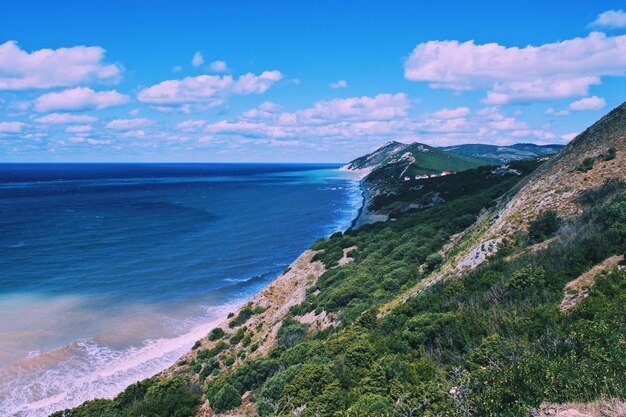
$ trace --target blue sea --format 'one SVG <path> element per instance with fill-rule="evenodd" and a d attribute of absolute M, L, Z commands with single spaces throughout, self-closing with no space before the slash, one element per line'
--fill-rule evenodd
<path fill-rule="evenodd" d="M 130 383 L 153 375 L 173 363 L 217 322 L 267 284 L 317 239 L 348 228 L 361 203 L 357 179 L 338 170 L 336 165 L 302 164 L 0 164 L 0 416 L 42 416 L 96 397 L 112 397 Z"/>

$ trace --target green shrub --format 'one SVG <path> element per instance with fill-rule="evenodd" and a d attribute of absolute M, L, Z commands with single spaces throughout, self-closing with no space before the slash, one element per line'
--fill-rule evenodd
<path fill-rule="evenodd" d="M 246 347 L 251 343 L 252 339 L 252 334 L 247 332 L 242 340 L 242 344 L 245 348 Z"/>
<path fill-rule="evenodd" d="M 214 341 L 220 339 L 224 337 L 225 333 L 223 329 L 219 327 L 215 327 L 217 328 L 212 329 L 208 336 L 208 340 L 210 341 Z"/>
<path fill-rule="evenodd" d="M 95 399 L 86 402 L 75 408 L 56 412 L 50 415 L 50 417 L 120 417 L 120 413 L 114 408 L 114 404 L 111 400 Z"/>
<path fill-rule="evenodd" d="M 283 322 L 277 334 L 277 343 L 282 346 L 292 346 L 303 340 L 306 336 L 308 331 L 309 325 L 301 323 L 288 317 Z"/>
<path fill-rule="evenodd" d="M 229 345 L 223 341 L 219 341 L 214 347 L 209 350 L 207 357 L 213 357 L 217 355 L 228 348 Z"/>
<path fill-rule="evenodd" d="M 590 157 L 586 157 L 581 163 L 578 167 L 577 170 L 583 172 L 587 172 L 593 169 L 594 163 L 594 158 Z"/>
<path fill-rule="evenodd" d="M 245 333 L 247 329 L 244 327 L 245 328 L 241 328 L 231 336 L 230 340 L 229 340 L 231 345 L 235 345 L 239 343 L 244 337 Z"/>
<path fill-rule="evenodd" d="M 374 417 L 372 416 L 381 417 L 390 416 L 392 412 L 392 407 L 389 400 L 381 395 L 373 394 L 366 394 L 358 398 L 358 400 L 348 409 L 348 415 L 356 417 Z"/>
<path fill-rule="evenodd" d="M 430 272 L 434 270 L 442 264 L 444 259 L 442 255 L 438 253 L 433 253 L 429 255 L 428 255 L 425 260 L 425 264 L 426 270 Z"/>
<path fill-rule="evenodd" d="M 202 370 L 199 375 L 199 377 L 200 381 L 204 381 L 209 375 L 213 374 L 215 370 L 219 370 L 220 366 L 219 367 L 219 362 L 214 358 L 210 358 L 207 362 L 202 369 Z"/>
<path fill-rule="evenodd" d="M 285 386 L 300 372 L 302 365 L 294 365 L 281 372 L 278 372 L 268 379 L 260 391 L 257 403 L 257 410 L 260 416 L 263 417 L 273 414 L 274 405 L 280 408 L 280 399 Z"/>
<path fill-rule="evenodd" d="M 529 224 L 528 238 L 531 243 L 537 243 L 545 240 L 553 236 L 557 232 L 561 225 L 562 221 L 556 212 L 552 210 L 547 210 L 540 213 L 536 219 Z"/>
<path fill-rule="evenodd" d="M 230 384 L 226 383 L 227 384 L 222 385 L 215 395 L 210 400 L 209 404 L 214 411 L 218 413 L 224 412 L 232 409 L 238 407 L 241 403 L 241 397 L 237 390 Z"/>
<path fill-rule="evenodd" d="M 178 377 L 161 381 L 150 387 L 147 391 L 143 401 L 137 402 L 132 406 L 127 414 L 134 416 L 175 417 L 191 417 L 195 415 L 201 403 L 201 399 L 200 395 L 193 391 L 187 383 Z"/>
<path fill-rule="evenodd" d="M 249 303 L 241 309 L 236 317 L 232 320 L 228 324 L 230 328 L 233 328 L 241 325 L 245 323 L 254 315 L 262 313 L 267 309 L 261 306 L 257 306 L 253 308 Z"/>

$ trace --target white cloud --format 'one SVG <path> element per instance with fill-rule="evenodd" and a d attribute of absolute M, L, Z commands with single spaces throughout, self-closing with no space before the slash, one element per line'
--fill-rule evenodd
<path fill-rule="evenodd" d="M 524 139 L 542 143 L 551 143 L 556 139 L 549 126 L 534 127 L 518 119 L 519 113 L 512 115 L 502 114 L 498 108 L 490 107 L 472 111 L 468 108 L 444 109 L 440 112 L 425 114 L 417 118 L 409 116 L 408 111 L 412 102 L 405 94 L 380 94 L 374 97 L 357 97 L 316 102 L 309 108 L 287 113 L 274 103 L 266 103 L 229 120 L 223 120 L 205 125 L 203 131 L 213 138 L 244 141 L 248 140 L 269 145 L 271 141 L 300 141 L 301 146 L 328 146 L 329 149 L 340 144 L 361 148 L 367 148 L 393 139 L 405 142 L 417 141 L 437 145 L 472 143 L 512 144 Z"/>
<path fill-rule="evenodd" d="M 231 95 L 261 94 L 268 90 L 274 84 L 282 78 L 282 74 L 278 71 L 266 71 L 258 75 L 250 73 L 240 76 L 235 80 L 232 76 L 204 75 L 193 77 L 187 77 L 181 80 L 167 80 L 142 90 L 138 94 L 139 101 L 150 104 L 161 106 L 181 106 L 192 104 L 201 105 L 209 107 L 221 104 L 225 98 Z"/>
<path fill-rule="evenodd" d="M 554 108 L 550 107 L 545 112 L 546 115 L 559 116 L 566 116 L 570 114 L 571 114 L 571 112 L 567 110 L 555 110 Z"/>
<path fill-rule="evenodd" d="M 336 89 L 347 88 L 347 82 L 344 80 L 339 80 L 339 81 L 329 84 L 329 87 L 333 89 Z"/>
<path fill-rule="evenodd" d="M 179 72 L 183 70 L 183 67 L 181 66 L 176 66 L 172 68 L 172 72 Z"/>
<path fill-rule="evenodd" d="M 596 110 L 601 109 L 607 105 L 606 101 L 602 98 L 596 96 L 592 96 L 575 101 L 571 103 L 566 109 L 556 110 L 552 107 L 548 108 L 545 112 L 546 115 L 557 116 L 565 116 L 570 115 L 573 111 Z"/>
<path fill-rule="evenodd" d="M 93 127 L 90 125 L 73 125 L 75 126 L 70 126 L 65 129 L 66 132 L 73 133 L 84 133 L 89 132 L 93 130 Z"/>
<path fill-rule="evenodd" d="M 0 133 L 20 133 L 24 124 L 23 122 L 0 122 Z"/>
<path fill-rule="evenodd" d="M 572 132 L 573 133 L 569 133 L 561 135 L 561 139 L 562 139 L 569 142 L 569 141 L 573 140 L 577 135 L 578 137 L 578 133 Z"/>
<path fill-rule="evenodd" d="M 154 123 L 151 119 L 143 118 L 135 118 L 133 119 L 117 119 L 110 121 L 112 122 L 107 123 L 105 127 L 110 129 L 122 131 L 131 130 L 141 127 L 148 126 Z"/>
<path fill-rule="evenodd" d="M 405 116 L 410 106 L 410 101 L 404 92 L 395 94 L 379 94 L 374 97 L 365 96 L 342 99 L 336 99 L 318 102 L 311 108 L 297 113 L 298 118 L 307 120 L 322 119 L 381 120 Z"/>
<path fill-rule="evenodd" d="M 615 29 L 613 28 L 621 28 L 626 27 L 626 11 L 619 9 L 621 10 L 609 10 L 599 14 L 595 21 L 590 24 L 589 26 L 593 27 Z"/>
<path fill-rule="evenodd" d="M 513 117 L 509 117 L 501 120 L 489 122 L 488 125 L 492 128 L 498 130 L 507 130 L 526 129 L 528 126 L 523 122 L 518 121 Z"/>
<path fill-rule="evenodd" d="M 212 71 L 217 72 L 224 72 L 228 69 L 227 65 L 225 61 L 217 60 L 218 61 L 213 61 L 209 66 Z"/>
<path fill-rule="evenodd" d="M 405 63 L 405 78 L 414 81 L 429 82 L 431 87 L 455 90 L 488 89 L 484 103 L 499 104 L 548 100 L 586 95 L 590 86 L 600 84 L 602 76 L 623 76 L 626 69 L 626 35 L 611 37 L 595 31 L 584 38 L 576 38 L 556 43 L 550 43 L 539 46 L 507 47 L 494 43 L 477 45 L 472 41 L 431 41 L 417 45 Z"/>
<path fill-rule="evenodd" d="M 257 107 L 244 112 L 242 115 L 244 118 L 251 119 L 272 118 L 275 114 L 279 112 L 282 107 L 277 104 L 272 102 L 266 101 Z"/>
<path fill-rule="evenodd" d="M 124 132 L 120 136 L 124 138 L 144 138 L 146 135 L 145 131 L 141 129 L 135 129 L 137 130 L 132 130 Z"/>
<path fill-rule="evenodd" d="M 191 63 L 193 67 L 199 67 L 204 64 L 204 60 L 202 55 L 198 50 L 194 55 L 192 59 Z"/>
<path fill-rule="evenodd" d="M 103 64 L 105 50 L 100 47 L 94 47 L 78 46 L 69 48 L 49 49 L 42 49 L 29 53 L 21 49 L 15 41 L 9 41 L 0 45 L 0 90 L 44 89 L 58 87 L 70 87 L 78 84 L 108 82 L 118 82 L 121 75 L 121 68 L 114 64 Z"/>
<path fill-rule="evenodd" d="M 102 109 L 125 104 L 131 101 L 129 97 L 114 90 L 108 91 L 97 92 L 87 87 L 79 87 L 70 89 L 57 93 L 48 93 L 41 96 L 35 100 L 35 110 L 39 112 L 58 111 L 56 110 L 69 111 L 76 111 L 90 109 Z"/>
<path fill-rule="evenodd" d="M 78 115 L 63 113 L 54 113 L 41 117 L 35 119 L 36 122 L 48 124 L 59 124 L 82 123 L 91 123 L 97 121 L 98 119 L 97 117 L 86 115 Z"/>
<path fill-rule="evenodd" d="M 470 114 L 470 109 L 467 107 L 458 107 L 454 109 L 449 109 L 445 108 L 433 113 L 432 116 L 437 119 L 451 119 L 464 117 Z"/>
<path fill-rule="evenodd" d="M 204 126 L 207 123 L 203 120 L 186 120 L 177 124 L 176 128 L 179 130 L 186 132 L 191 132 L 196 131 Z"/>
<path fill-rule="evenodd" d="M 545 141 L 551 141 L 555 139 L 555 135 L 551 132 L 546 130 L 540 129 L 523 129 L 519 130 L 514 130 L 509 134 L 514 138 L 519 138 L 523 137 L 526 138 L 533 137 L 540 140 Z"/>
<path fill-rule="evenodd" d="M 206 135 L 204 135 L 198 138 L 198 142 L 203 143 L 208 143 L 213 142 L 216 140 L 214 136 Z"/>
<path fill-rule="evenodd" d="M 88 144 L 97 145 L 110 144 L 111 142 L 111 140 L 100 140 L 89 138 L 85 140 Z"/>
<path fill-rule="evenodd" d="M 601 109 L 607 105 L 606 101 L 602 98 L 596 96 L 592 96 L 578 100 L 573 102 L 569 105 L 568 109 L 572 111 L 597 110 Z"/>

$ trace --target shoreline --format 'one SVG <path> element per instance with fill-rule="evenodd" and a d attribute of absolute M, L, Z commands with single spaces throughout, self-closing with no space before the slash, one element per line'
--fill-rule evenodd
<path fill-rule="evenodd" d="M 304 298 L 307 290 L 325 270 L 321 262 L 310 262 L 316 253 L 306 248 L 292 262 L 284 273 L 280 273 L 254 292 L 230 302 L 212 307 L 219 311 L 207 322 L 200 321 L 181 334 L 169 338 L 150 340 L 115 359 L 105 368 L 97 369 L 95 374 L 72 378 L 71 386 L 59 392 L 55 389 L 43 398 L 29 401 L 21 394 L 10 397 L 22 399 L 6 413 L 18 417 L 37 415 L 43 416 L 59 410 L 77 406 L 86 401 L 97 398 L 112 399 L 133 383 L 148 378 L 160 378 L 170 376 L 180 371 L 180 361 L 195 356 L 195 351 L 191 346 L 198 340 L 206 341 L 208 333 L 215 328 L 221 327 L 228 332 L 234 331 L 228 327 L 229 313 L 237 314 L 247 305 L 254 303 L 267 309 L 265 313 L 251 318 L 256 324 L 265 323 L 265 332 L 255 355 L 266 353 L 276 336 L 280 323 L 291 306 L 301 302 Z M 346 193 L 345 207 L 337 211 L 338 217 L 322 231 L 324 239 L 331 235 L 333 227 L 343 232 L 350 229 L 361 213 L 364 205 L 363 186 L 361 176 L 349 178 L 353 184 Z M 106 382 L 98 387 L 89 384 L 99 379 Z M 74 367 L 75 360 L 68 360 L 67 366 Z M 155 362 L 160 363 L 160 369 L 155 369 Z M 185 339 L 183 348 L 178 342 Z M 46 351 L 39 359 L 45 360 Z M 172 343 L 179 347 L 171 350 Z M 127 378 L 129 374 L 137 377 Z M 306 247 L 311 248 L 312 242 Z M 174 357 L 174 352 L 180 352 Z"/>
<path fill-rule="evenodd" d="M 311 262 L 312 258 L 317 252 L 310 249 L 311 243 L 286 269 L 285 271 L 274 278 L 270 282 L 248 298 L 236 309 L 231 312 L 236 317 L 245 306 L 255 305 L 267 308 L 266 312 L 252 318 L 244 323 L 254 322 L 258 327 L 259 322 L 274 322 L 270 329 L 263 337 L 270 337 L 272 342 L 278 330 L 277 323 L 281 321 L 290 307 L 304 300 L 305 292 L 326 270 L 321 261 Z M 216 343 L 208 342 L 207 337 L 211 329 L 199 340 L 200 345 L 197 349 L 193 349 L 183 355 L 171 366 L 156 375 L 159 376 L 173 376 L 181 371 L 180 360 L 193 360 L 197 355 L 197 350 L 213 347 Z M 354 228 L 355 223 L 359 220 L 366 205 L 366 188 L 362 182 L 367 173 L 351 171 L 340 167 L 337 171 L 355 173 L 360 174 L 356 180 L 361 197 L 361 201 L 359 209 L 347 228 L 343 232 Z M 228 326 L 230 319 L 227 314 L 214 328 L 221 328 L 227 333 L 239 327 L 232 329 Z M 267 351 L 267 345 L 265 349 L 261 348 L 254 352 L 257 355 Z M 275 310 L 274 314 L 268 319 L 267 311 Z M 276 298 L 281 298 L 282 302 L 276 303 Z"/>

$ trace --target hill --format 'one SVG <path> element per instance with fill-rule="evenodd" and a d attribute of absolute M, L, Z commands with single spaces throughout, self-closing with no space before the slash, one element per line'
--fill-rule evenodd
<path fill-rule="evenodd" d="M 530 415 L 619 416 L 626 411 L 626 318 L 623 313 L 626 302 L 626 170 L 626 103 L 608 114 L 548 160 L 520 161 L 505 167 L 473 168 L 452 176 L 394 183 L 392 191 L 380 193 L 370 201 L 383 207 L 428 199 L 428 193 L 439 193 L 443 202 L 390 212 L 389 221 L 369 224 L 318 241 L 272 284 L 202 340 L 174 366 L 160 375 L 133 385 L 113 400 L 97 400 L 55 415 L 68 417 L 142 415 L 165 416 L 381 416 L 473 416 L 526 417 Z"/>
<path fill-rule="evenodd" d="M 417 204 L 423 207 L 442 201 L 439 194 L 432 194 L 432 199 L 428 203 L 422 197 L 420 202 L 394 198 L 405 188 L 419 186 L 424 179 L 442 177 L 489 164 L 487 160 L 457 155 L 440 150 L 420 143 L 404 144 L 397 142 L 390 142 L 371 153 L 356 159 L 346 165 L 342 169 L 366 174 L 361 182 L 364 199 L 364 204 L 357 218 L 353 223 L 354 229 L 366 224 L 388 220 L 390 212 L 399 212 L 411 209 Z M 374 204 L 374 200 L 383 201 L 387 197 L 393 207 L 384 207 L 379 204 Z"/>
<path fill-rule="evenodd" d="M 371 173 L 378 169 L 382 170 L 378 175 L 384 175 L 393 181 L 402 180 L 404 176 L 413 176 L 419 174 L 430 174 L 439 173 L 446 170 L 453 171 L 459 171 L 476 167 L 487 163 L 485 160 L 447 153 L 433 147 L 419 143 L 405 144 L 397 142 L 389 142 L 375 151 L 352 161 L 342 168 L 347 170 Z"/>
<path fill-rule="evenodd" d="M 530 143 L 521 143 L 507 146 L 502 146 L 483 144 L 469 144 L 441 147 L 439 149 L 459 155 L 477 158 L 490 161 L 492 163 L 503 163 L 511 161 L 534 158 L 557 153 L 561 150 L 564 145 L 553 144 L 547 145 L 538 145 Z"/>

